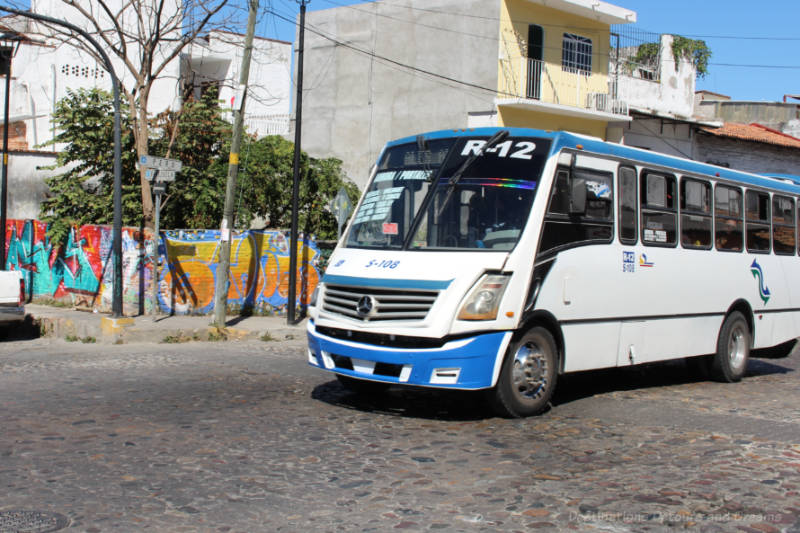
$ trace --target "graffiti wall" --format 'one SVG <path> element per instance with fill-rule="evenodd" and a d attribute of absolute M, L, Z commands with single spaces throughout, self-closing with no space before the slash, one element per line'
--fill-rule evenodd
<path fill-rule="evenodd" d="M 112 230 L 110 226 L 89 225 L 73 228 L 64 247 L 53 246 L 46 234 L 47 224 L 34 220 L 10 220 L 6 228 L 6 268 L 23 271 L 29 296 L 37 300 L 50 300 L 99 311 L 108 311 L 111 307 L 113 274 L 112 259 Z M 219 230 L 214 230 L 165 231 L 159 240 L 158 285 L 157 301 L 161 312 L 180 314 L 205 314 L 213 312 L 219 250 Z M 288 301 L 289 259 L 289 239 L 282 231 L 247 231 L 234 235 L 231 250 L 231 267 L 228 288 L 228 309 L 234 313 L 244 311 L 259 314 L 285 313 Z M 134 228 L 122 228 L 123 302 L 125 314 L 149 313 L 152 308 L 153 242 L 151 232 L 144 233 Z M 298 271 L 296 292 L 298 305 L 306 305 L 319 280 L 319 251 L 315 242 L 301 238 L 298 244 Z"/>

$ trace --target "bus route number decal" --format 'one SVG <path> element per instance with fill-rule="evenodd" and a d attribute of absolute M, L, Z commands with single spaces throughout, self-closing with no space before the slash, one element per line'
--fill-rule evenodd
<path fill-rule="evenodd" d="M 623 272 L 635 272 L 635 253 L 628 251 L 623 251 Z"/>
<path fill-rule="evenodd" d="M 491 153 L 503 158 L 507 157 L 511 158 L 531 160 L 536 147 L 535 143 L 528 141 L 516 141 L 508 140 L 485 150 L 485 153 Z M 479 155 L 486 142 L 485 140 L 471 140 L 466 142 L 460 156 Z"/>
<path fill-rule="evenodd" d="M 383 261 L 370 260 L 365 266 L 365 268 L 369 268 L 373 267 L 376 268 L 391 269 L 395 269 L 399 265 L 400 261 L 398 260 L 381 260 Z"/>

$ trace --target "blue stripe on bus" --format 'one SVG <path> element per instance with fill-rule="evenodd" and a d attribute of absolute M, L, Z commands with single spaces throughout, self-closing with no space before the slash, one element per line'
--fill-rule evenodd
<path fill-rule="evenodd" d="M 743 184 L 787 192 L 800 196 L 800 185 L 780 180 L 783 176 L 772 178 L 727 168 L 719 167 L 695 161 L 609 142 L 595 138 L 567 132 L 559 132 L 522 128 L 508 128 L 487 127 L 463 130 L 442 130 L 421 134 L 426 140 L 468 137 L 489 137 L 501 129 L 508 130 L 512 137 L 537 137 L 553 141 L 549 156 L 555 155 L 565 148 L 575 149 L 577 145 L 581 145 L 584 152 L 591 154 L 610 155 L 640 163 L 660 166 L 679 171 L 719 178 Z M 416 142 L 417 136 L 412 136 L 389 142 L 387 147 Z"/>
<path fill-rule="evenodd" d="M 403 279 L 388 279 L 359 277 L 325 274 L 322 280 L 323 283 L 328 283 L 352 286 L 366 287 L 387 288 L 415 289 L 422 290 L 443 290 L 449 287 L 453 280 L 425 280 Z"/>

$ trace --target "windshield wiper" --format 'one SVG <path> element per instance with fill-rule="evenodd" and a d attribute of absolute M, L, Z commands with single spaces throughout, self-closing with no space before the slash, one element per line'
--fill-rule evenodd
<path fill-rule="evenodd" d="M 471 167 L 473 163 L 489 149 L 506 139 L 509 135 L 508 130 L 500 130 L 491 137 L 487 141 L 478 151 L 473 153 L 465 159 L 461 165 L 448 180 L 446 196 L 437 213 L 436 219 L 439 218 L 449 202 L 456 185 L 462 177 L 465 172 Z"/>

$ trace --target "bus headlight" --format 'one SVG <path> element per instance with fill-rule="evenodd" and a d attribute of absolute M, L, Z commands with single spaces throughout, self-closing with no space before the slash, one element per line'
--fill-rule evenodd
<path fill-rule="evenodd" d="M 492 274 L 483 276 L 474 287 L 460 310 L 457 318 L 460 320 L 491 320 L 496 318 L 498 311 L 499 304 L 506 289 L 510 276 L 508 275 L 496 275 Z"/>
<path fill-rule="evenodd" d="M 318 296 L 320 291 L 320 284 L 318 284 L 315 288 L 313 292 L 309 301 L 309 306 L 312 307 L 316 307 L 317 303 Z"/>

